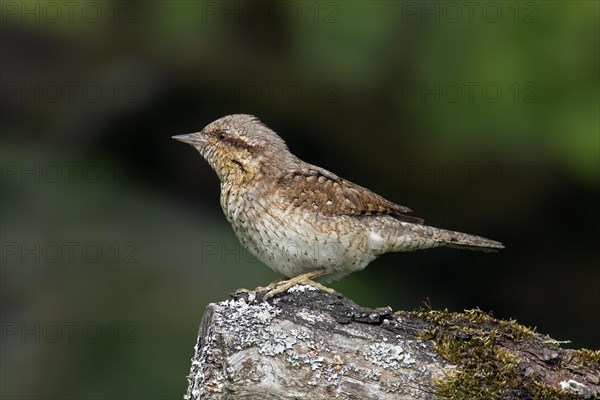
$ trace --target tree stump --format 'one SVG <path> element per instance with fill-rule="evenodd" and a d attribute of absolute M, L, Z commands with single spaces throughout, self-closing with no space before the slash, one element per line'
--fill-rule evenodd
<path fill-rule="evenodd" d="M 387 307 L 373 309 L 361 307 L 339 294 L 322 292 L 310 286 L 296 286 L 266 303 L 260 299 L 263 293 L 249 292 L 232 295 L 233 299 L 208 305 L 202 320 L 191 368 L 186 399 L 361 399 L 580 399 L 597 397 L 600 392 L 600 351 L 561 349 L 558 342 L 511 321 L 497 320 L 479 310 L 471 310 L 460 313 L 426 310 L 394 313 Z"/>

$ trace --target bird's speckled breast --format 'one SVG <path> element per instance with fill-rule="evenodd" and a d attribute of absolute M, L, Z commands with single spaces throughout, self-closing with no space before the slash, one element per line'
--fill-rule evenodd
<path fill-rule="evenodd" d="M 377 257 L 370 247 L 372 240 L 364 225 L 348 216 L 325 216 L 317 212 L 308 213 L 299 208 L 295 207 L 274 191 L 265 194 L 258 185 L 244 190 L 232 190 L 231 184 L 223 183 L 221 189 L 221 205 L 225 214 L 241 243 L 257 258 L 275 271 L 287 277 L 292 277 L 302 273 L 323 269 L 331 271 L 329 279 L 337 279 L 353 271 L 363 269 L 370 262 Z"/>

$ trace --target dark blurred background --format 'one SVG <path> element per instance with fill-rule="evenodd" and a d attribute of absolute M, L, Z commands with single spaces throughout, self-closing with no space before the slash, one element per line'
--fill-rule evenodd
<path fill-rule="evenodd" d="M 193 148 L 169 139 L 173 135 L 197 131 L 216 118 L 233 113 L 253 113 L 280 134 L 299 157 L 329 169 L 410 208 L 432 225 L 486 236 L 506 243 L 506 250 L 493 254 L 443 249 L 388 255 L 331 286 L 363 305 L 408 310 L 430 303 L 433 308 L 455 311 L 478 307 L 501 318 L 513 318 L 559 340 L 570 340 L 566 347 L 598 349 L 600 333 L 600 271 L 598 267 L 599 117 L 599 3 L 590 1 L 484 2 L 403 1 L 175 2 L 13 2 L 1 2 L 1 196 L 2 288 L 1 396 L 7 399 L 151 399 L 182 398 L 201 316 L 207 303 L 226 299 L 233 290 L 267 284 L 279 277 L 243 251 L 220 210 L 218 179 Z"/>

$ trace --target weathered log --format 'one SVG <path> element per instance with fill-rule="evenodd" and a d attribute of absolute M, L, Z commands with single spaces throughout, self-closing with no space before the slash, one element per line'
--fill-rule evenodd
<path fill-rule="evenodd" d="M 297 286 L 267 302 L 260 301 L 261 293 L 248 292 L 233 295 L 233 299 L 209 305 L 203 317 L 194 354 L 186 400 L 205 399 L 434 399 L 443 398 L 462 399 L 575 399 L 596 397 L 600 392 L 600 351 L 561 349 L 558 342 L 511 321 L 497 320 L 479 310 L 472 310 L 461 313 L 425 310 L 393 313 L 389 307 L 373 309 L 361 307 L 341 295 L 322 292 L 310 286 Z"/>

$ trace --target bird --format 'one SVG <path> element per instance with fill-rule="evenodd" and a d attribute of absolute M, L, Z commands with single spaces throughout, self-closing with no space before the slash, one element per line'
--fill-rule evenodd
<path fill-rule="evenodd" d="M 173 139 L 192 145 L 215 171 L 220 181 L 220 203 L 225 216 L 242 245 L 259 260 L 284 277 L 282 281 L 273 283 L 265 288 L 265 299 L 273 297 L 296 285 L 310 285 L 329 292 L 334 292 L 320 283 L 338 280 L 350 273 L 361 270 L 378 257 L 386 253 L 411 251 L 442 246 L 475 250 L 494 251 L 504 248 L 502 243 L 479 236 L 428 226 L 423 219 L 410 215 L 413 210 L 390 201 L 366 188 L 340 177 L 325 169 L 306 162 L 293 155 L 282 138 L 252 114 L 231 114 L 213 121 L 198 132 L 173 136 Z"/>

